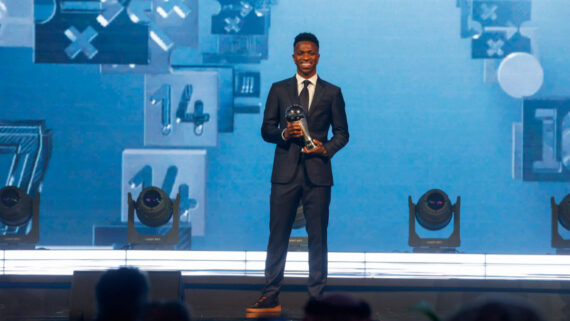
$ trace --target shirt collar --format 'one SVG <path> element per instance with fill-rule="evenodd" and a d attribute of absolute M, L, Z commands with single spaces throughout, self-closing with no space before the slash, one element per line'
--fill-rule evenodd
<path fill-rule="evenodd" d="M 301 76 L 300 76 L 297 72 L 295 76 L 297 81 L 298 86 L 300 86 L 305 80 L 309 80 L 312 85 L 315 85 L 317 81 L 318 77 L 318 76 L 316 73 L 311 77 L 307 79 Z"/>

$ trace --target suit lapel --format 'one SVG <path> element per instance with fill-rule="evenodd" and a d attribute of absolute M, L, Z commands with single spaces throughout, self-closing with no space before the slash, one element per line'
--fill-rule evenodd
<path fill-rule="evenodd" d="M 299 104 L 299 99 L 297 91 L 298 91 L 297 86 L 297 81 L 294 75 L 293 77 L 289 79 L 288 84 L 289 88 L 288 89 L 288 93 L 290 100 L 292 104 Z"/>
<path fill-rule="evenodd" d="M 324 82 L 318 76 L 313 98 L 309 109 L 309 114 L 311 113 L 314 107 L 318 105 L 319 100 L 322 96 L 322 95 L 326 88 Z"/>

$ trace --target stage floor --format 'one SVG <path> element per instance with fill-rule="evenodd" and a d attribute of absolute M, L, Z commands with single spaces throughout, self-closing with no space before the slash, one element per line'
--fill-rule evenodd
<path fill-rule="evenodd" d="M 511 295 L 521 297 L 536 305 L 549 320 L 569 320 L 570 286 L 570 257 L 551 255 L 425 254 L 407 253 L 329 253 L 330 276 L 327 288 L 329 292 L 349 292 L 368 301 L 372 307 L 375 320 L 426 320 L 425 316 L 409 309 L 421 302 L 428 302 L 441 315 L 447 315 L 462 305 L 483 294 Z M 194 319 L 212 320 L 216 319 L 244 319 L 246 307 L 257 299 L 263 285 L 264 252 L 144 251 L 130 250 L 48 249 L 24 251 L 0 251 L 2 266 L 0 278 L 0 320 L 21 320 L 68 319 L 72 298 L 73 271 L 100 271 L 125 265 L 138 267 L 147 271 L 181 271 L 185 300 L 192 309 Z M 306 299 L 307 253 L 293 252 L 288 255 L 285 281 L 280 298 L 284 309 L 283 317 L 287 319 L 301 319 Z"/>

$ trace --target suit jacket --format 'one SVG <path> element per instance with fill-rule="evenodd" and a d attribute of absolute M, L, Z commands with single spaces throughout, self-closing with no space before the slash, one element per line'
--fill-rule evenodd
<path fill-rule="evenodd" d="M 308 177 L 312 184 L 322 186 L 333 186 L 333 178 L 330 160 L 337 151 L 347 144 L 349 137 L 348 126 L 345 109 L 345 103 L 340 88 L 323 80 L 319 77 L 316 84 L 313 99 L 306 117 L 311 137 L 323 143 L 328 155 L 324 156 L 307 154 L 303 156 Z M 287 183 L 292 180 L 301 155 L 301 149 L 304 144 L 301 138 L 284 141 L 282 137 L 282 131 L 286 128 L 285 111 L 290 105 L 299 103 L 297 84 L 297 78 L 293 77 L 273 84 L 267 98 L 261 130 L 262 137 L 265 141 L 276 144 L 273 168 L 271 180 L 272 183 Z M 333 135 L 329 141 L 327 136 L 331 125 Z"/>

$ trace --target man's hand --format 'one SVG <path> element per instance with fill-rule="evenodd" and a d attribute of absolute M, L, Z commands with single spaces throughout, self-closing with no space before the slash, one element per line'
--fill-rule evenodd
<path fill-rule="evenodd" d="M 283 137 L 287 140 L 290 138 L 298 138 L 303 136 L 301 126 L 296 122 L 287 122 L 287 126 L 284 132 L 283 133 Z"/>
<path fill-rule="evenodd" d="M 305 148 L 304 146 L 302 152 L 308 154 L 314 154 L 323 156 L 327 156 L 328 153 L 322 143 L 316 139 L 313 139 L 313 141 L 317 147 L 311 150 L 307 150 L 306 146 Z"/>

